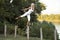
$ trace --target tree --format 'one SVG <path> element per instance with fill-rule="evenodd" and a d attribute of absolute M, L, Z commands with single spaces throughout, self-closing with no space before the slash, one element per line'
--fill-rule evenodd
<path fill-rule="evenodd" d="M 49 22 L 49 23 L 45 21 L 41 22 L 43 23 L 39 22 L 33 22 L 33 23 L 30 27 L 30 36 L 33 37 L 40 37 L 41 36 L 40 34 L 41 32 L 40 33 L 40 28 L 42 28 L 43 38 L 47 40 L 54 40 L 54 33 L 55 27 L 52 22 Z M 58 40 L 58 33 L 56 33 L 57 37 L 56 35 L 57 39 Z"/>
<path fill-rule="evenodd" d="M 33 2 L 36 3 L 35 7 L 36 5 L 35 12 L 31 14 L 31 18 L 32 18 L 31 22 L 36 21 L 36 17 L 37 18 L 35 14 L 36 13 L 40 14 L 42 10 L 46 9 L 45 8 L 44 4 L 43 6 L 42 3 L 39 2 L 39 0 L 13 0 L 13 1 L 10 5 L 10 0 L 0 0 L 0 16 L 1 18 L 0 19 L 2 19 L 1 22 L 2 20 L 5 26 L 7 21 L 8 22 L 12 24 L 17 25 L 17 23 L 20 29 L 21 27 L 21 29 L 25 27 L 26 25 L 26 21 L 27 21 L 26 17 L 23 18 L 19 20 L 16 20 L 15 18 L 20 15 L 24 13 L 21 9 L 25 8 L 27 6 Z M 42 8 L 43 8 L 44 9 L 42 9 Z M 23 21 L 23 19 L 24 19 L 24 20 Z"/>
<path fill-rule="evenodd" d="M 42 7 L 42 3 L 38 2 L 38 0 L 13 0 L 12 4 L 11 5 L 9 1 L 11 0 L 0 0 L 0 15 L 2 20 L 2 17 L 4 21 L 5 20 L 11 23 L 15 24 L 16 22 L 15 18 L 20 15 L 24 13 L 21 9 L 24 8 L 33 2 L 37 3 L 36 4 L 36 12 L 31 14 L 31 17 L 35 19 L 30 20 L 33 22 L 35 20 L 36 20 L 37 17 L 36 17 L 35 13 L 37 12 L 39 15 L 41 11 L 45 9 L 45 6 L 43 5 Z M 25 17 L 24 19 L 26 20 Z M 43 7 L 44 9 L 42 9 Z M 20 21 L 22 21 L 21 19 Z M 18 21 L 18 20 L 17 19 L 17 21 Z M 19 24 L 19 23 L 18 22 L 18 24 Z"/>
<path fill-rule="evenodd" d="M 41 26 L 43 30 L 43 36 L 45 39 L 54 40 L 54 34 L 53 36 L 55 28 L 55 27 L 51 22 L 49 23 L 45 21 L 43 21 Z M 58 34 L 57 33 L 57 35 L 58 35 Z M 58 39 L 58 36 L 57 37 Z"/>

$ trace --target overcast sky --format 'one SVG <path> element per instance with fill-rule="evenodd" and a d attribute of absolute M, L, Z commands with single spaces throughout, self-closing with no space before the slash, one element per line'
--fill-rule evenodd
<path fill-rule="evenodd" d="M 55 14 L 58 14 L 59 13 L 60 15 L 60 0 L 40 0 L 40 2 L 44 3 L 46 6 L 46 10 L 44 10 L 40 13 L 47 14 L 53 14 L 51 13 Z"/>

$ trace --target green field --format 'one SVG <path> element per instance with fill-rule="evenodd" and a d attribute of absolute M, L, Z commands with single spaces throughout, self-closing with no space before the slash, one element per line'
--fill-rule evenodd
<path fill-rule="evenodd" d="M 26 37 L 17 35 L 16 39 L 13 35 L 7 35 L 7 37 L 5 37 L 2 35 L 0 35 L 0 40 L 27 40 Z M 30 40 L 40 40 L 40 38 L 36 37 L 30 37 Z"/>

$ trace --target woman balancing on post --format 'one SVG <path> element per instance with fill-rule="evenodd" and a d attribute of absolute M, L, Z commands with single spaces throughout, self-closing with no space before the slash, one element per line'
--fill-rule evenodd
<path fill-rule="evenodd" d="M 16 19 L 27 16 L 28 20 L 27 25 L 29 25 L 30 19 L 30 15 L 33 11 L 34 13 L 35 4 L 33 3 L 30 4 L 32 5 L 24 10 L 28 10 L 27 9 L 29 10 L 22 15 L 16 18 Z"/>

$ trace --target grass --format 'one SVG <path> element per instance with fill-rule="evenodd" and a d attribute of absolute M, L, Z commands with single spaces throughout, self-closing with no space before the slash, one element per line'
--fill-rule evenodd
<path fill-rule="evenodd" d="M 7 35 L 7 37 L 4 37 L 4 35 L 0 35 L 0 40 L 27 40 L 27 38 L 26 37 L 17 35 L 16 39 L 13 35 Z M 30 37 L 30 40 L 39 40 L 41 38 L 34 37 Z"/>
<path fill-rule="evenodd" d="M 4 35 L 0 35 L 0 40 L 27 40 L 27 38 L 26 37 L 17 35 L 16 39 L 13 35 L 7 35 L 7 37 L 4 37 Z M 40 40 L 40 38 L 36 37 L 30 37 L 30 40 Z"/>

